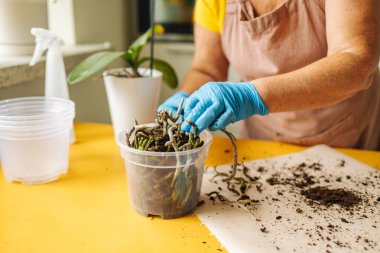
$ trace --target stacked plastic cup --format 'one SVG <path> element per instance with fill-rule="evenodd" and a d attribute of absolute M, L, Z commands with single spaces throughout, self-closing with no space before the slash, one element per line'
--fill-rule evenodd
<path fill-rule="evenodd" d="M 46 97 L 27 97 L 0 101 L 0 153 L 1 165 L 5 179 L 10 182 L 20 182 L 24 184 L 40 184 L 50 182 L 58 179 L 61 174 L 67 173 L 68 169 L 69 155 L 69 134 L 73 124 L 73 120 L 75 116 L 75 104 L 71 100 L 58 98 Z"/>

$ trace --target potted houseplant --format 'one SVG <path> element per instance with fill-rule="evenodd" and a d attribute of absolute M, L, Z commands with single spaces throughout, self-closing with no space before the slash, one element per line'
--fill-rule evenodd
<path fill-rule="evenodd" d="M 125 161 L 131 208 L 145 216 L 160 216 L 165 219 L 169 219 L 181 217 L 190 213 L 197 208 L 202 181 L 204 164 L 212 139 L 212 135 L 208 131 L 204 131 L 199 136 L 196 125 L 194 128 L 194 134 L 181 131 L 181 113 L 184 100 L 182 100 L 175 115 L 163 110 L 158 112 L 154 123 L 135 125 L 130 129 L 122 132 L 118 134 L 117 142 L 121 150 L 121 154 Z"/>
<path fill-rule="evenodd" d="M 126 63 L 128 67 L 124 68 L 111 69 L 103 72 L 103 76 L 115 135 L 122 131 L 132 127 L 135 119 L 140 123 L 146 123 L 155 118 L 156 112 L 162 80 L 173 89 L 177 87 L 178 83 L 178 78 L 173 68 L 166 62 L 162 60 L 150 57 L 141 57 L 141 52 L 149 40 L 152 34 L 152 29 L 150 29 L 134 41 L 127 51 L 123 52 L 118 52 L 104 51 L 95 53 L 91 55 L 74 68 L 68 76 L 68 84 L 74 84 L 97 74 L 107 66 L 117 59 L 122 58 Z M 160 25 L 155 25 L 153 32 L 157 34 L 163 33 L 165 29 Z M 142 64 L 152 61 L 153 69 L 146 68 L 142 68 Z"/>

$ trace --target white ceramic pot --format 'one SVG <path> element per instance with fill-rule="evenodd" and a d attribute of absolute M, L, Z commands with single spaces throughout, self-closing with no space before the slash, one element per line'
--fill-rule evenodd
<path fill-rule="evenodd" d="M 47 14 L 47 0 L 0 0 L 0 55 L 28 55 L 32 54 L 35 46 L 34 38 L 31 34 L 30 31 L 32 27 L 39 27 L 46 28 L 48 27 Z"/>
<path fill-rule="evenodd" d="M 156 116 L 156 112 L 162 83 L 162 73 L 153 69 L 153 76 L 150 78 L 150 70 L 141 68 L 138 72 L 142 73 L 146 73 L 144 77 L 136 78 L 117 77 L 118 74 L 122 73 L 127 69 L 123 68 L 107 70 L 103 74 L 109 106 L 115 137 L 117 137 L 117 134 L 124 130 L 128 130 L 133 126 L 135 118 L 139 124 L 144 123 L 149 123 L 153 122 Z"/>

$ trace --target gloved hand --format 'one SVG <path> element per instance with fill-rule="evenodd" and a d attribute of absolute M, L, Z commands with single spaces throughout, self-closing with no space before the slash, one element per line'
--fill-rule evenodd
<path fill-rule="evenodd" d="M 208 128 L 213 131 L 225 128 L 229 124 L 249 117 L 256 114 L 265 115 L 269 113 L 267 108 L 255 88 L 250 82 L 242 83 L 220 82 L 209 82 L 204 85 L 187 99 L 184 106 L 184 122 L 182 123 L 181 130 L 189 132 L 193 132 L 192 126 L 186 121 L 188 120 L 192 121 L 198 128 L 198 133 Z"/>
<path fill-rule="evenodd" d="M 157 111 L 159 111 L 164 110 L 168 112 L 172 111 L 173 114 L 175 114 L 177 110 L 179 105 L 184 97 L 185 99 L 190 96 L 189 95 L 189 94 L 180 91 L 178 92 L 177 92 L 166 100 L 163 104 L 158 107 Z"/>

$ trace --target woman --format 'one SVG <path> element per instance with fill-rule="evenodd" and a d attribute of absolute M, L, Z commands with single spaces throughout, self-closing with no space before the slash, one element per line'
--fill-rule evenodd
<path fill-rule="evenodd" d="M 249 138 L 273 140 L 308 145 L 324 143 L 332 146 L 376 149 L 380 148 L 380 83 L 378 67 L 380 50 L 380 1 L 374 0 L 197 0 L 195 8 L 195 54 L 192 65 L 183 81 L 181 90 L 168 99 L 159 109 L 176 110 L 181 98 L 186 98 L 184 110 L 185 121 L 191 120 L 202 130 L 208 128 L 212 130 L 222 129 L 232 122 L 243 120 L 242 128 L 242 137 Z M 229 64 L 234 68 L 244 82 L 238 83 L 220 82 L 227 79 L 227 71 Z M 182 129 L 186 131 L 192 131 L 189 123 L 183 122 Z"/>

